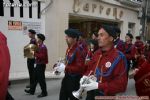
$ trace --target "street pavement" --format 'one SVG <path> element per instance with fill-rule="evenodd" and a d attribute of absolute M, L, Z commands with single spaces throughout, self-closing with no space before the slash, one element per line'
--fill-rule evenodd
<path fill-rule="evenodd" d="M 35 95 L 30 95 L 25 93 L 24 91 L 25 87 L 28 83 L 28 80 L 24 80 L 14 81 L 13 80 L 11 86 L 9 87 L 9 91 L 11 95 L 16 99 L 14 100 L 59 100 L 59 93 L 61 84 L 61 80 L 63 79 L 60 78 L 50 78 L 52 79 L 47 79 L 47 84 L 48 96 L 46 97 L 41 98 L 37 98 L 37 95 L 39 95 L 41 91 L 40 87 L 39 86 L 38 84 Z M 134 84 L 134 80 L 132 79 L 131 78 L 128 82 L 128 84 L 127 91 L 124 93 L 120 95 L 127 95 L 125 96 L 129 95 L 136 96 Z M 85 94 L 83 98 L 82 100 L 85 100 Z"/>

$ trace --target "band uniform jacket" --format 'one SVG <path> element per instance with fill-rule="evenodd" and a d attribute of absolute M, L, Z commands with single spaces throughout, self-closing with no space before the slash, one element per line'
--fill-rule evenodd
<path fill-rule="evenodd" d="M 124 51 L 125 47 L 125 42 L 124 44 L 123 40 L 121 40 L 120 38 L 118 39 L 114 42 L 115 49 L 116 48 L 122 52 Z"/>
<path fill-rule="evenodd" d="M 134 77 L 135 81 L 135 86 L 137 95 L 140 96 L 149 96 L 150 98 L 150 51 L 148 55 L 147 56 L 149 57 L 147 57 L 145 62 L 139 67 L 139 70 Z"/>
<path fill-rule="evenodd" d="M 84 65 L 85 60 L 85 56 L 87 56 L 83 53 L 81 53 L 85 51 L 83 50 L 85 49 L 81 48 L 77 43 L 75 44 L 71 47 L 66 50 L 66 64 L 65 73 L 72 74 L 74 74 L 83 75 L 83 74 L 86 69 Z"/>
<path fill-rule="evenodd" d="M 47 64 L 48 62 L 48 56 L 47 47 L 43 44 L 42 44 L 38 46 L 38 49 L 36 53 L 35 51 L 35 55 L 36 61 L 35 59 L 36 64 Z"/>
<path fill-rule="evenodd" d="M 135 59 L 136 49 L 134 45 L 133 44 L 129 44 L 125 43 L 125 48 L 124 53 L 127 59 L 127 60 L 131 60 Z"/>
<path fill-rule="evenodd" d="M 5 100 L 6 95 L 8 87 L 9 74 L 10 64 L 10 57 L 9 50 L 7 46 L 7 39 L 0 31 L 0 90 L 1 88 L 0 93 L 0 100 Z"/>
<path fill-rule="evenodd" d="M 99 90 L 104 92 L 104 95 L 111 95 L 111 96 L 121 92 L 124 92 L 126 90 L 127 84 L 127 80 L 128 82 L 127 77 L 126 66 L 126 62 L 121 58 L 114 68 L 111 73 L 108 73 L 111 75 L 106 76 L 102 76 L 102 75 L 98 77 L 97 78 L 97 82 L 98 80 L 99 84 L 98 88 Z M 108 71 L 112 66 L 112 64 L 117 57 L 119 56 L 118 52 L 119 52 L 116 48 L 112 47 L 109 51 L 105 52 L 102 53 L 101 49 L 97 50 L 94 54 L 91 61 L 89 62 L 87 71 L 86 71 L 85 75 L 87 75 L 92 71 L 95 76 L 96 70 L 97 67 L 102 73 L 107 73 Z M 125 59 L 125 56 L 124 57 Z"/>

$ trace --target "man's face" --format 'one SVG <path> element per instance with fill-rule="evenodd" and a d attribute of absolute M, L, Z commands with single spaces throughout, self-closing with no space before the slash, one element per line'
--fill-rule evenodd
<path fill-rule="evenodd" d="M 125 41 L 127 42 L 131 41 L 131 39 L 127 34 L 125 37 Z"/>
<path fill-rule="evenodd" d="M 106 47 L 108 45 L 112 44 L 113 41 L 113 37 L 108 34 L 103 28 L 101 28 L 98 33 L 98 41 L 99 47 Z"/>
<path fill-rule="evenodd" d="M 74 42 L 76 38 L 69 37 L 67 34 L 65 38 L 66 38 L 66 43 L 67 41 L 68 46 L 71 46 Z"/>
<path fill-rule="evenodd" d="M 136 39 L 137 42 L 141 40 L 137 39 Z"/>
<path fill-rule="evenodd" d="M 35 35 L 29 32 L 28 35 L 31 39 L 32 37 Z"/>
<path fill-rule="evenodd" d="M 37 36 L 36 34 L 35 38 L 37 43 L 40 43 L 41 41 Z"/>

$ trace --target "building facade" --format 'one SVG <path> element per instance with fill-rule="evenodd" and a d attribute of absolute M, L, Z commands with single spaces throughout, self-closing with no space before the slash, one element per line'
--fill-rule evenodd
<path fill-rule="evenodd" d="M 32 29 L 36 30 L 37 33 L 45 33 L 45 16 L 43 15 L 40 16 L 40 11 L 45 8 L 45 3 L 41 2 L 34 1 L 30 0 L 0 0 L 0 31 L 2 32 L 6 35 L 8 44 L 10 50 L 11 60 L 10 75 L 10 79 L 20 79 L 28 77 L 28 73 L 27 69 L 26 58 L 24 58 L 23 50 L 24 46 L 28 44 L 30 40 L 27 34 L 28 34 L 28 29 Z M 32 3 L 32 7 L 31 5 Z"/>
<path fill-rule="evenodd" d="M 8 43 L 10 50 L 12 62 L 10 73 L 10 75 L 15 76 L 16 75 L 21 77 L 19 78 L 27 77 L 28 73 L 27 74 L 26 59 L 23 58 L 23 48 L 29 41 L 29 40 L 26 34 L 27 29 L 25 28 L 32 28 L 36 30 L 36 31 L 40 33 L 44 33 L 46 36 L 46 40 L 45 42 L 48 48 L 49 63 L 47 66 L 47 70 L 52 70 L 52 66 L 59 58 L 60 57 L 64 57 L 65 55 L 65 51 L 67 47 L 66 43 L 65 38 L 64 30 L 68 28 L 77 28 L 81 31 L 82 31 L 85 37 L 89 38 L 92 33 L 93 32 L 98 30 L 100 25 L 108 25 L 121 27 L 120 28 L 122 32 L 121 37 L 124 41 L 125 37 L 125 34 L 129 32 L 135 36 L 139 35 L 141 27 L 139 18 L 138 17 L 138 8 L 141 4 L 137 1 L 135 6 L 135 2 L 122 2 L 126 0 L 39 0 L 43 3 L 40 4 L 42 5 L 41 8 L 42 13 L 41 18 L 38 18 L 38 7 L 32 8 L 32 18 L 29 18 L 29 14 L 31 13 L 29 9 L 24 7 L 24 17 L 20 18 L 18 13 L 20 8 L 15 8 L 15 17 L 10 17 L 10 15 L 6 12 L 10 12 L 10 8 L 4 8 L 4 12 L 4 16 L 0 17 L 1 22 L 0 25 L 0 30 L 5 33 L 8 39 Z M 10 23 L 16 23 L 21 24 L 20 29 L 18 28 L 20 27 L 15 28 L 11 26 L 12 24 Z M 36 0 L 34 1 L 34 3 L 38 3 Z M 31 0 L 27 0 L 28 3 Z M 42 9 L 46 9 L 43 12 Z"/>
<path fill-rule="evenodd" d="M 141 11 L 142 13 L 141 20 L 142 30 L 142 34 L 140 35 L 142 35 L 144 40 L 150 40 L 150 1 L 148 0 L 143 0 L 142 3 Z"/>
<path fill-rule="evenodd" d="M 129 32 L 135 36 L 139 35 L 141 27 L 140 23 L 140 19 L 138 17 L 139 12 L 138 9 L 140 5 L 142 4 L 137 1 L 125 2 L 123 2 L 128 0 L 53 0 L 53 3 L 50 8 L 46 14 L 46 18 L 45 31 L 47 35 L 48 40 L 47 41 L 49 52 L 49 58 L 51 59 L 50 63 L 52 64 L 60 57 L 64 57 L 66 47 L 64 30 L 68 28 L 77 28 L 81 30 L 85 36 L 87 36 L 93 32 L 95 30 L 99 28 L 99 25 L 105 24 L 109 25 L 120 26 L 122 33 L 121 32 L 121 37 L 124 41 L 125 37 L 125 33 Z"/>

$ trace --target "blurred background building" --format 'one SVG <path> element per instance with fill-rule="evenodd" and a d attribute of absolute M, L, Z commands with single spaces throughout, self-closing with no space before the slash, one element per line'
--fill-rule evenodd
<path fill-rule="evenodd" d="M 142 35 L 144 40 L 150 40 L 150 0 L 142 0 L 142 4 L 141 11 L 140 10 L 141 14 L 140 18 L 141 18 L 142 31 L 141 35 Z"/>

